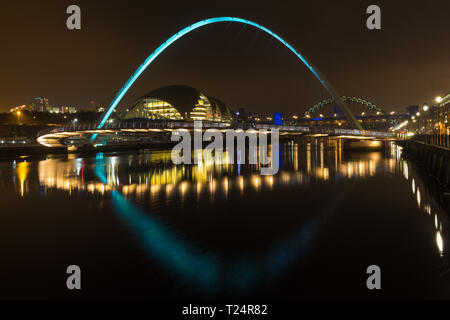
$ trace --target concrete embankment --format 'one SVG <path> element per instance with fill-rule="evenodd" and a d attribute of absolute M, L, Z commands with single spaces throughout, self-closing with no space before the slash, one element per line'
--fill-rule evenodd
<path fill-rule="evenodd" d="M 414 161 L 416 161 L 427 173 L 432 175 L 438 179 L 441 185 L 447 188 L 450 187 L 450 148 L 441 147 L 428 144 L 418 141 L 409 140 L 405 141 L 400 141 L 396 143 L 402 146 L 407 157 Z"/>

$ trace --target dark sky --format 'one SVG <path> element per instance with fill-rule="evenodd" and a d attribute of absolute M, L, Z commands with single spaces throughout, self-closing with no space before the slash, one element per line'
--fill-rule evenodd
<path fill-rule="evenodd" d="M 6 111 L 13 106 L 30 102 L 34 96 L 47 96 L 52 104 L 69 104 L 88 109 L 90 100 L 107 105 L 127 79 L 152 51 L 178 30 L 201 19 L 217 16 L 236 16 L 255 21 L 273 30 L 295 46 L 325 74 L 341 94 L 365 97 L 387 110 L 403 111 L 407 105 L 423 103 L 450 91 L 450 0 L 408 1 L 394 0 L 386 1 L 347 0 L 343 1 L 230 1 L 92 1 L 29 1 L 2 1 L 0 8 L 0 111 Z M 170 84 L 186 84 L 200 89 L 207 94 L 219 98 L 234 108 L 244 107 L 252 111 L 299 113 L 305 110 L 306 106 L 327 97 L 325 91 L 293 54 L 263 32 L 251 27 L 229 23 L 221 23 L 196 30 L 173 45 L 151 65 L 125 97 L 121 105 L 126 106 L 148 91 Z M 382 12 L 382 31 L 371 31 L 366 28 L 366 7 L 371 4 L 379 4 Z M 66 7 L 71 4 L 80 5 L 82 13 L 82 30 L 70 32 L 66 27 Z"/>

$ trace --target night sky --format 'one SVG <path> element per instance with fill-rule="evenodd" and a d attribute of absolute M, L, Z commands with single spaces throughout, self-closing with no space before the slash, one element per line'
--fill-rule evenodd
<path fill-rule="evenodd" d="M 310 59 L 328 78 L 341 94 L 366 98 L 389 111 L 403 111 L 407 105 L 429 102 L 437 95 L 444 95 L 450 91 L 450 4 L 449 0 L 409 1 L 322 1 L 202 1 L 58 1 L 2 1 L 0 8 L 0 111 L 6 111 L 17 105 L 29 103 L 35 96 L 47 96 L 52 104 L 68 104 L 87 109 L 91 100 L 107 106 L 127 79 L 154 49 L 178 30 L 201 19 L 218 16 L 235 16 L 255 21 L 278 33 Z M 304 112 L 307 106 L 328 96 L 308 70 L 287 49 L 263 32 L 251 27 L 229 23 L 221 23 L 196 30 L 173 45 L 157 59 L 136 83 L 122 101 L 121 106 L 127 106 L 148 91 L 165 85 L 184 84 L 196 87 L 208 95 L 217 97 L 233 108 L 243 107 L 253 111 L 267 112 L 280 111 L 292 114 Z M 66 7 L 71 4 L 80 5 L 82 14 L 82 28 L 79 32 L 66 29 Z M 382 12 L 382 30 L 372 31 L 366 28 L 366 7 L 371 4 L 379 4 Z"/>

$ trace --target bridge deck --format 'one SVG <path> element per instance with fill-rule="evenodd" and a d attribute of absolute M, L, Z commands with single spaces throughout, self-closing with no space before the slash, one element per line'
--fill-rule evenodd
<path fill-rule="evenodd" d="M 149 121 L 130 121 L 122 122 L 118 121 L 114 123 L 105 125 L 102 129 L 97 129 L 97 124 L 73 125 L 49 129 L 39 132 L 36 140 L 43 145 L 48 147 L 65 146 L 63 139 L 71 137 L 98 134 L 96 135 L 125 134 L 140 133 L 140 134 L 160 132 L 170 132 L 177 129 L 194 130 L 194 122 L 166 121 L 161 122 Z M 343 138 L 368 138 L 389 139 L 393 138 L 393 133 L 351 129 L 347 129 L 317 126 L 310 127 L 306 126 L 274 125 L 269 124 L 254 124 L 242 129 L 267 130 L 279 130 L 280 135 L 291 135 L 326 136 L 335 136 Z M 210 122 L 202 122 L 202 130 L 213 129 L 224 131 L 230 129 L 240 129 L 238 128 L 232 128 L 230 124 L 226 123 Z"/>

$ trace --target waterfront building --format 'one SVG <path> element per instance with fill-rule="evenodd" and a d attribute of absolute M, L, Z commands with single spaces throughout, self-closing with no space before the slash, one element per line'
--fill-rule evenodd
<path fill-rule="evenodd" d="M 208 96 L 197 89 L 188 86 L 174 85 L 157 89 L 149 92 L 137 100 L 135 104 L 126 112 L 124 118 L 129 119 L 137 118 L 142 119 L 162 119 L 191 121 L 198 120 L 220 122 L 231 122 L 233 118 L 233 113 L 223 102 L 216 98 Z"/>

